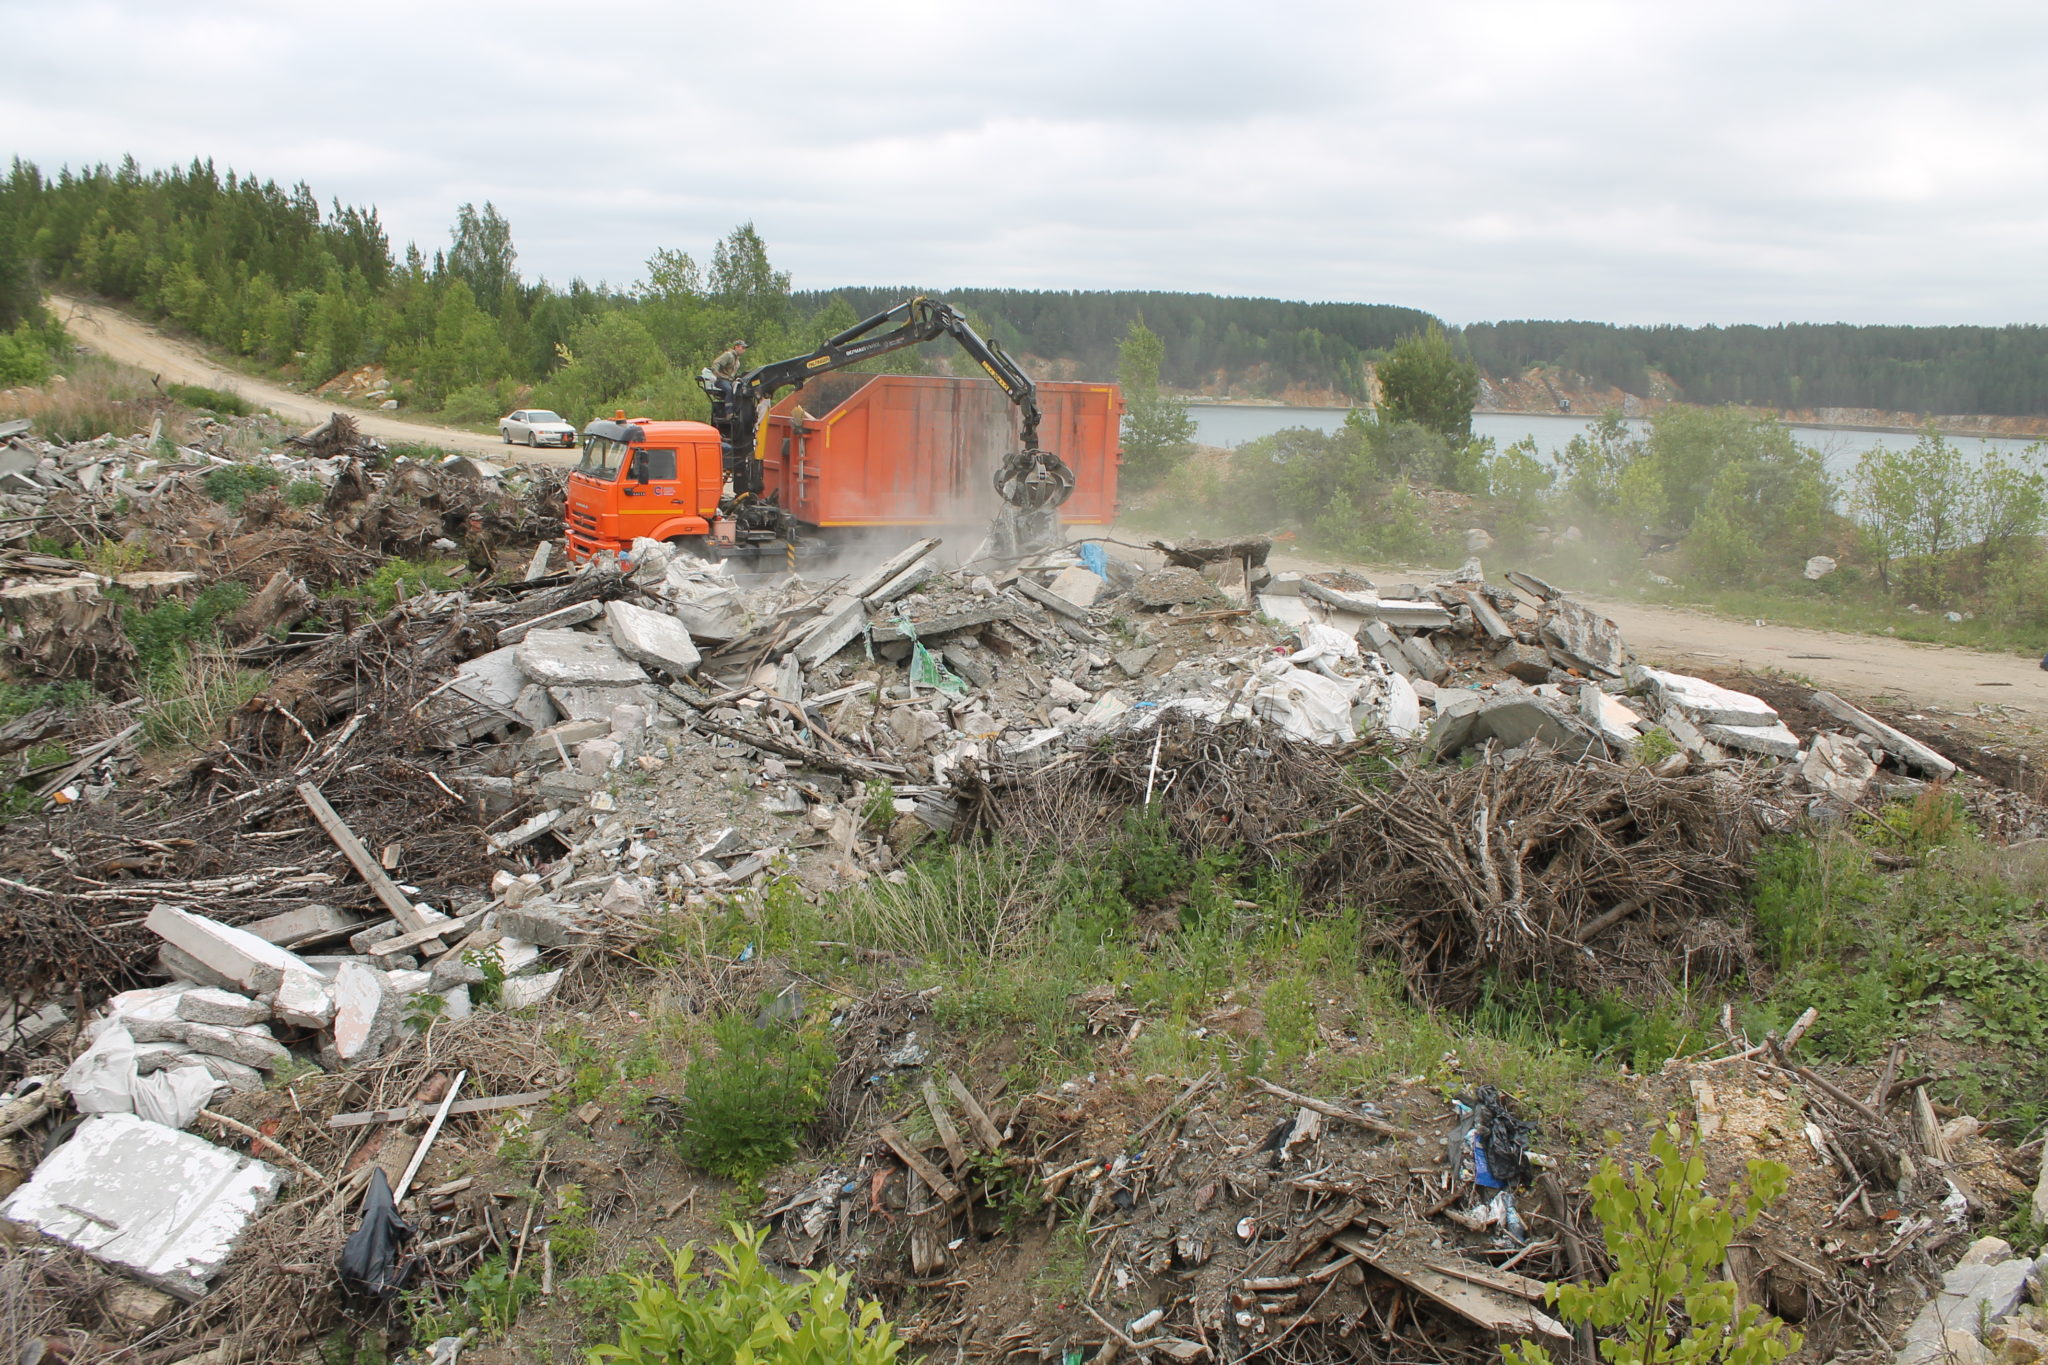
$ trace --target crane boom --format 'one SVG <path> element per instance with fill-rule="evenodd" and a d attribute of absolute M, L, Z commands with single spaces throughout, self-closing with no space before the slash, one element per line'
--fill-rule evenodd
<path fill-rule="evenodd" d="M 1041 415 L 1034 382 L 997 342 L 983 339 L 955 307 L 919 295 L 842 330 L 808 353 L 762 365 L 728 382 L 706 369 L 698 380 L 712 400 L 712 425 L 720 432 L 726 471 L 736 499 L 745 500 L 763 492 L 763 470 L 755 452 L 762 411 L 780 389 L 799 385 L 809 378 L 950 335 L 1019 409 L 1023 449 L 1007 457 L 995 475 L 996 489 L 1005 502 L 1030 512 L 1062 504 L 1074 488 L 1074 474 L 1057 455 L 1037 448 Z"/>

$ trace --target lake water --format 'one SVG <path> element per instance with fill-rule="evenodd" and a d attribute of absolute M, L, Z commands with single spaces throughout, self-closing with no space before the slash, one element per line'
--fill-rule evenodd
<path fill-rule="evenodd" d="M 1188 410 L 1196 425 L 1196 441 L 1229 449 L 1289 427 L 1308 427 L 1328 432 L 1342 428 L 1347 409 L 1211 404 L 1190 404 Z M 1570 415 L 1474 414 L 1474 436 L 1492 437 L 1499 449 L 1531 436 L 1544 454 L 1556 456 L 1573 437 L 1592 427 L 1594 418 Z M 1796 426 L 1791 428 L 1796 440 L 1820 451 L 1830 472 L 1840 477 L 1849 474 L 1863 452 L 1877 448 L 1910 449 L 1918 433 L 1865 431 Z M 1974 463 L 1987 449 L 2015 453 L 2025 449 L 2032 441 L 2008 438 L 1949 437 L 1951 445 Z M 1636 420 L 1630 425 L 1646 430 L 1647 422 Z"/>

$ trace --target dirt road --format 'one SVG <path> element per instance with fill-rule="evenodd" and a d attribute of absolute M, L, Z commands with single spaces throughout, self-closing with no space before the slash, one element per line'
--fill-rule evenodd
<path fill-rule="evenodd" d="M 2048 725 L 2048 676 L 2033 659 L 1868 635 L 1845 634 L 1726 618 L 1698 611 L 1585 595 L 1582 599 L 1614 620 L 1630 648 L 1645 662 L 1668 667 L 1773 671 L 1810 680 L 1814 685 L 1862 701 L 1889 699 L 1905 705 L 1973 717 L 1980 707 L 1991 708 L 1972 726 L 2024 739 L 2024 732 Z M 1427 582 L 1432 576 L 1363 565 L 1343 566 L 1274 555 L 1273 567 L 1307 571 L 1350 566 L 1378 583 Z"/>
<path fill-rule="evenodd" d="M 67 296 L 51 294 L 48 303 L 77 342 L 115 360 L 155 374 L 167 382 L 187 383 L 224 390 L 272 410 L 289 422 L 313 426 L 342 406 L 221 367 L 192 343 L 165 335 L 154 327 L 120 311 Z M 422 443 L 487 455 L 499 461 L 568 465 L 576 462 L 575 452 L 535 450 L 506 445 L 498 438 L 427 423 L 402 420 L 385 413 L 348 409 L 365 432 L 387 443 Z"/>

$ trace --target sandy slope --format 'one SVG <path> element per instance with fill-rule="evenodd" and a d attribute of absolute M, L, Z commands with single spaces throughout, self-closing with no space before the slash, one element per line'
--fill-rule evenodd
<path fill-rule="evenodd" d="M 198 345 L 171 337 L 124 312 L 53 293 L 48 303 L 79 344 L 161 377 L 164 381 L 194 384 L 232 392 L 253 403 L 272 409 L 287 421 L 315 425 L 340 405 L 227 369 L 210 359 Z M 365 432 L 387 443 L 419 442 L 486 454 L 496 459 L 565 465 L 576 463 L 575 452 L 507 446 L 498 438 L 421 422 L 402 420 L 386 413 L 349 409 Z"/>

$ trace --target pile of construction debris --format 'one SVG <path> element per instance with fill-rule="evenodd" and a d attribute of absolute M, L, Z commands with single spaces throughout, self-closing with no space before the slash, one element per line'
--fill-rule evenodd
<path fill-rule="evenodd" d="M 1208 793 L 1293 765 L 1315 800 L 1264 802 L 1269 828 L 1229 833 L 1261 849 L 1320 830 L 1342 834 L 1304 864 L 1310 890 L 1412 910 L 1395 948 L 1436 999 L 1469 1004 L 1480 957 L 1535 971 L 1534 943 L 1582 958 L 1600 933 L 1667 934 L 1727 895 L 1755 829 L 1812 804 L 1851 807 L 1872 787 L 1954 775 L 1941 754 L 1825 692 L 1812 701 L 1841 728 L 1800 736 L 1761 698 L 1634 662 L 1612 623 L 1551 585 L 1517 573 L 1490 584 L 1476 564 L 1427 587 L 1378 587 L 1355 574 L 1272 573 L 1264 541 L 1162 546 L 1156 567 L 1096 541 L 1015 562 L 944 565 L 930 538 L 831 581 L 745 574 L 656 542 L 556 569 L 559 486 L 465 459 L 379 471 L 362 438 L 338 420 L 269 465 L 322 491 L 299 507 L 261 490 L 230 517 L 196 488 L 226 457 L 196 446 L 159 459 L 147 441 L 22 450 L 5 507 L 87 545 L 137 536 L 182 590 L 234 576 L 261 606 L 231 644 L 270 675 L 215 745 L 169 772 L 136 763 L 128 718 L 38 777 L 49 823 L 7 854 L 0 903 L 16 952 L 1 1044 L 20 1080 L 0 1114 L 0 1139 L 73 1110 L 90 1116 L 61 1156 L 36 1166 L 0 1214 L 184 1298 L 205 1295 L 278 1189 L 307 1163 L 210 1105 L 295 1073 L 369 1074 L 433 1022 L 546 1002 L 579 960 L 646 936 L 660 913 L 786 878 L 815 891 L 891 876 L 920 840 L 1006 826 L 989 811 L 1003 793 L 1114 792 L 1118 800 L 1015 807 L 1045 831 L 1174 791 L 1180 821 L 1214 815 Z M 1551 1330 L 1520 1275 L 1454 1265 L 1416 1229 L 1455 1203 L 1462 1175 L 1417 1184 L 1405 1151 L 1342 1182 L 1281 1166 L 1318 1141 L 1316 1114 L 1405 1140 L 1399 1125 L 1295 1097 L 1270 1171 L 1218 1167 L 1188 1198 L 1245 1208 L 1244 1255 L 1180 1323 L 1110 1326 L 1114 1341 L 1182 1361 L 1308 1331 L 1350 1333 L 1373 1323 L 1318 1313 L 1322 1286 L 1389 1279 L 1489 1330 Z M 107 589 L 147 590 L 47 553 L 0 549 L 9 666 L 33 679 L 118 679 L 129 665 Z M 522 573 L 399 597 L 387 611 L 329 619 L 314 594 L 395 554 L 442 550 L 473 510 L 530 556 Z M 987 1159 L 1010 1161 L 1018 1123 L 1038 1124 L 1032 1180 L 1095 1184 L 1089 1207 L 1170 1176 L 1189 1096 L 1130 1158 L 1054 1159 L 1053 1111 L 993 1122 L 972 1095 L 955 1092 Z M 934 1216 L 916 1274 L 939 1267 L 955 1219 L 973 1219 L 966 1154 L 945 1141 L 951 1176 L 898 1140 L 903 1209 Z M 842 1172 L 778 1210 L 795 1264 L 850 1232 Z M 1158 1224 L 1128 1234 L 1118 1275 L 1203 1266 L 1211 1237 Z M 1268 1232 L 1256 1209 L 1276 1182 L 1345 1214 Z M 1346 809 L 1329 800 L 1346 757 L 1369 748 L 1399 773 Z M 48 714 L 0 728 L 0 752 L 37 744 L 62 722 Z M 163 1187 L 145 1214 L 100 1203 L 109 1185 Z M 258 1160 L 177 1131 L 203 1121 L 252 1141 Z M 162 1217 L 204 1232 L 167 1242 L 137 1229 Z M 547 1093 L 509 1084 L 486 1105 L 536 1104 Z M 1551 1243 L 1552 1262 L 1584 1253 L 1568 1229 Z M 1366 1191 L 1400 1218 L 1367 1216 Z"/>

